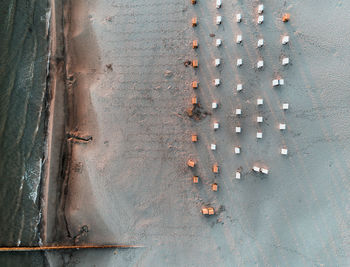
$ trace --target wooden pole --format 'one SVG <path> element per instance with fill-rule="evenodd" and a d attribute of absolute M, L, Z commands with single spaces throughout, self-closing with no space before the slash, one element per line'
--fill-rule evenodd
<path fill-rule="evenodd" d="M 15 251 L 13 252 L 20 251 L 38 251 L 53 250 L 57 250 L 78 249 L 100 249 L 113 248 L 118 249 L 137 248 L 141 248 L 144 246 L 132 245 L 68 245 L 64 246 L 43 246 L 23 247 L 0 247 L 0 252 L 8 252 Z"/>

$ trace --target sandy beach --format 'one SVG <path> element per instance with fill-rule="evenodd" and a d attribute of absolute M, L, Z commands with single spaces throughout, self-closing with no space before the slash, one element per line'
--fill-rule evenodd
<path fill-rule="evenodd" d="M 264 24 L 256 25 L 258 1 L 223 1 L 221 9 L 216 9 L 214 1 L 200 1 L 193 7 L 188 0 L 86 1 L 66 1 L 64 9 L 64 40 L 56 41 L 65 47 L 64 51 L 56 49 L 58 59 L 53 68 L 54 108 L 51 114 L 51 160 L 60 164 L 51 164 L 46 189 L 47 200 L 45 241 L 82 244 L 119 244 L 142 245 L 140 249 L 109 251 L 79 251 L 63 259 L 50 252 L 48 260 L 69 262 L 77 266 L 308 266 L 346 266 L 349 261 L 349 180 L 350 154 L 349 135 L 350 119 L 347 63 L 350 57 L 346 39 L 350 30 L 345 27 L 350 3 L 322 1 L 264 1 Z M 199 119 L 189 117 L 187 111 L 195 95 L 200 103 Z M 200 214 L 201 207 L 211 205 L 217 211 L 215 216 L 207 217 Z M 269 175 L 254 174 L 251 169 L 254 164 L 269 168 Z M 270 83 L 277 77 L 284 78 L 285 84 L 276 89 Z M 199 60 L 198 70 L 186 65 L 185 61 Z M 291 20 L 284 24 L 280 18 L 285 11 L 291 14 Z M 192 170 L 185 164 L 191 157 L 198 165 Z M 281 45 L 281 39 L 285 34 L 291 38 L 289 44 Z M 198 27 L 191 28 L 191 17 L 198 17 Z M 216 162 L 220 168 L 219 174 L 213 174 L 211 168 Z M 235 180 L 236 169 L 242 169 L 242 180 Z M 235 20 L 235 13 L 242 13 L 243 19 L 238 25 Z M 264 48 L 257 49 L 257 40 L 264 37 Z M 281 66 L 282 57 L 290 58 L 289 66 Z M 210 185 L 215 182 L 220 186 L 218 192 L 213 192 Z M 194 90 L 190 87 L 193 80 L 199 81 L 199 88 Z M 199 141 L 192 144 L 190 136 L 198 133 Z M 264 98 L 264 106 L 257 107 L 256 98 Z M 199 184 L 192 184 L 192 175 L 200 176 Z M 222 15 L 222 25 L 215 25 L 215 17 Z M 264 69 L 256 69 L 257 61 L 263 59 Z M 241 146 L 241 155 L 234 155 L 234 146 Z M 199 42 L 198 50 L 191 49 L 194 38 Z M 288 156 L 279 154 L 282 147 L 288 147 Z M 222 85 L 215 87 L 212 81 L 219 77 Z M 286 131 L 278 130 L 279 123 L 286 123 Z M 222 47 L 215 47 L 216 38 L 222 39 Z M 215 111 L 210 106 L 215 100 L 220 105 Z M 234 42 L 239 34 L 244 38 L 241 44 Z M 221 124 L 217 131 L 212 130 L 214 121 Z M 257 130 L 264 132 L 261 140 L 256 139 Z M 222 59 L 219 68 L 213 64 L 216 58 Z M 283 103 L 290 103 L 287 112 L 281 109 Z M 256 116 L 263 116 L 264 123 L 256 123 Z M 238 93 L 235 88 L 240 82 L 244 90 Z M 237 68 L 237 58 L 243 58 L 243 65 Z M 242 126 L 242 134 L 236 134 L 234 128 Z M 242 116 L 234 115 L 237 108 L 242 108 Z M 216 151 L 209 150 L 212 143 L 216 144 Z"/>
<path fill-rule="evenodd" d="M 63 29 L 63 7 L 61 1 L 52 0 L 50 3 L 51 12 L 50 29 L 50 74 L 48 79 L 49 93 L 49 98 L 48 102 L 49 110 L 46 156 L 46 160 L 44 168 L 44 179 L 42 183 L 42 195 L 41 200 L 43 209 L 42 212 L 42 223 L 41 236 L 43 244 L 55 244 L 58 240 L 65 242 L 65 235 L 61 230 L 65 228 L 65 224 L 61 222 L 63 217 L 63 210 L 60 203 L 64 197 L 62 197 L 62 192 L 64 175 L 63 173 L 65 168 L 67 152 L 67 145 L 65 135 L 67 124 L 68 110 L 66 102 L 67 94 L 66 86 L 65 63 L 65 49 Z"/>

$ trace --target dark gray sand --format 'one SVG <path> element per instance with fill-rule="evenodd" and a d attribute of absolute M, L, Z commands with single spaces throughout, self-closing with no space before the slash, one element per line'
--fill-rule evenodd
<path fill-rule="evenodd" d="M 224 1 L 221 9 L 215 10 L 215 1 L 201 1 L 194 7 L 186 0 L 156 0 L 116 1 L 100 0 L 86 6 L 87 25 L 79 21 L 71 41 L 83 44 L 86 36 L 95 35 L 101 66 L 98 73 L 87 65 L 78 74 L 94 73 L 84 85 L 89 100 L 83 114 L 85 118 L 78 129 L 95 137 L 89 145 L 75 144 L 73 148 L 73 159 L 66 210 L 69 228 L 72 236 L 78 233 L 82 225 L 89 225 L 89 234 L 79 242 L 135 244 L 146 246 L 140 249 L 113 251 L 83 251 L 74 253 L 70 261 L 77 266 L 288 266 L 345 266 L 349 264 L 349 188 L 350 146 L 349 142 L 350 112 L 348 105 L 350 99 L 348 63 L 350 59 L 348 46 L 350 1 L 289 1 L 265 0 L 264 24 L 257 25 L 257 1 Z M 198 96 L 203 111 L 210 113 L 198 121 L 188 118 L 185 111 L 194 95 Z M 271 170 L 268 176 L 252 174 L 251 167 L 257 162 L 266 166 Z M 211 204 L 218 211 L 217 215 L 207 218 L 200 214 L 201 206 Z M 285 79 L 285 86 L 272 89 L 271 80 L 279 75 Z M 183 61 L 199 59 L 199 70 L 184 66 Z M 194 158 L 199 164 L 192 173 L 186 165 L 187 158 Z M 291 22 L 284 24 L 280 19 L 284 11 L 291 14 Z M 234 180 L 234 173 L 238 167 L 243 167 L 242 180 Z M 290 44 L 281 46 L 281 37 L 284 33 L 290 36 Z M 220 175 L 213 175 L 210 167 L 217 162 L 220 167 Z M 194 30 L 190 24 L 192 16 L 198 16 L 199 24 Z M 195 92 L 189 83 L 196 78 L 201 84 Z M 192 133 L 199 133 L 199 143 L 192 144 L 190 138 Z M 260 57 L 264 60 L 265 67 L 258 71 L 255 66 Z M 258 51 L 256 45 L 258 38 L 264 38 L 265 46 Z M 191 50 L 192 39 L 199 39 L 198 51 Z M 288 66 L 280 65 L 283 54 L 291 59 Z M 193 174 L 200 175 L 200 183 L 194 186 L 191 179 Z M 236 34 L 243 34 L 243 43 L 239 46 L 235 42 Z M 258 109 L 255 102 L 258 97 L 264 98 L 264 106 Z M 215 25 L 215 16 L 220 14 L 223 18 L 222 26 Z M 244 114 L 238 119 L 234 114 L 236 107 L 241 107 Z M 279 155 L 281 146 L 288 146 L 288 156 Z M 242 13 L 243 21 L 239 25 L 235 21 L 235 13 Z M 219 101 L 219 108 L 213 112 L 210 105 L 213 100 Z M 211 192 L 210 184 L 215 181 L 219 186 L 218 192 Z M 280 122 L 287 123 L 287 130 L 282 132 L 277 129 Z M 234 134 L 234 127 L 239 123 L 243 130 L 240 135 Z M 257 114 L 262 114 L 264 122 L 259 126 L 255 121 Z M 285 113 L 281 109 L 282 102 L 289 102 L 290 108 Z M 238 94 L 235 90 L 237 83 L 243 83 L 244 90 Z M 213 78 L 220 78 L 223 84 L 215 89 Z M 263 139 L 257 141 L 255 136 L 258 129 L 263 131 Z M 215 38 L 221 38 L 224 44 L 219 48 L 215 47 Z M 243 152 L 235 156 L 233 147 L 238 144 Z M 212 126 L 213 121 L 220 122 L 220 129 L 214 132 Z M 217 69 L 214 65 L 215 58 L 221 58 L 222 64 Z M 237 69 L 236 58 L 243 58 L 243 66 Z M 210 151 L 210 143 L 216 143 L 217 151 Z M 83 53 L 98 53 L 85 47 Z"/>

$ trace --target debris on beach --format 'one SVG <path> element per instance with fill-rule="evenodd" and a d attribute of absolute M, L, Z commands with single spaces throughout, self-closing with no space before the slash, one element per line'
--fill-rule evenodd
<path fill-rule="evenodd" d="M 80 134 L 79 132 L 72 132 L 74 131 L 67 133 L 67 139 L 75 143 L 88 143 L 92 141 L 93 139 L 93 137 L 89 135 Z"/>
<path fill-rule="evenodd" d="M 186 60 L 184 63 L 185 67 L 187 67 L 191 65 L 193 63 L 189 60 Z"/>
<path fill-rule="evenodd" d="M 109 63 L 111 64 L 106 64 L 107 71 L 113 71 L 113 64 Z"/>
<path fill-rule="evenodd" d="M 172 71 L 168 70 L 166 70 L 164 74 L 165 77 L 168 78 L 172 77 L 173 73 Z"/>

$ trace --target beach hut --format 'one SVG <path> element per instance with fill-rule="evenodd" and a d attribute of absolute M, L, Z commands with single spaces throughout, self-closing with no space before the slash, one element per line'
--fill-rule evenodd
<path fill-rule="evenodd" d="M 207 207 L 203 207 L 205 208 L 202 208 L 201 213 L 204 215 L 209 215 L 209 211 Z"/>
<path fill-rule="evenodd" d="M 282 45 L 284 45 L 288 44 L 290 39 L 289 36 L 283 36 L 282 39 Z"/>
<path fill-rule="evenodd" d="M 197 142 L 198 140 L 198 136 L 196 134 L 192 134 L 192 139 L 191 137 L 192 142 Z"/>
<path fill-rule="evenodd" d="M 252 169 L 254 172 L 260 172 L 260 167 L 259 167 L 255 165 L 254 165 Z"/>
<path fill-rule="evenodd" d="M 192 103 L 193 105 L 198 104 L 198 102 L 197 97 L 192 97 Z"/>
<path fill-rule="evenodd" d="M 261 170 L 261 174 L 262 173 L 267 175 L 269 172 L 270 171 L 266 168 L 261 168 L 260 172 Z"/>
<path fill-rule="evenodd" d="M 285 13 L 284 15 L 283 13 L 282 20 L 284 22 L 288 22 L 290 19 L 290 14 L 289 13 Z"/>
<path fill-rule="evenodd" d="M 263 13 L 264 9 L 264 5 L 262 4 L 261 3 L 258 7 L 258 13 L 261 14 Z"/>
<path fill-rule="evenodd" d="M 218 191 L 218 184 L 216 183 L 214 183 L 211 185 L 212 191 L 216 191 L 214 192 Z"/>
<path fill-rule="evenodd" d="M 257 140 L 258 139 L 262 139 L 263 133 L 260 131 L 258 131 L 256 135 Z"/>
<path fill-rule="evenodd" d="M 220 39 L 216 39 L 216 43 L 215 43 L 217 47 L 221 46 L 222 42 L 222 40 Z"/>
<path fill-rule="evenodd" d="M 257 121 L 258 123 L 262 123 L 263 121 L 263 117 L 261 116 L 257 116 Z"/>
<path fill-rule="evenodd" d="M 259 60 L 257 63 L 257 68 L 259 69 L 263 67 L 264 65 L 264 64 L 263 60 Z"/>
<path fill-rule="evenodd" d="M 221 61 L 219 60 L 221 59 L 217 58 L 215 60 L 215 65 L 216 67 L 220 66 Z"/>
<path fill-rule="evenodd" d="M 274 87 L 284 85 L 284 79 L 274 79 L 272 82 L 272 86 Z"/>
<path fill-rule="evenodd" d="M 196 167 L 195 166 L 195 164 L 194 160 L 190 159 L 189 159 L 187 163 L 188 166 L 192 168 Z"/>
<path fill-rule="evenodd" d="M 236 90 L 239 92 L 240 91 L 242 91 L 243 87 L 243 85 L 241 84 L 237 84 Z"/>
<path fill-rule="evenodd" d="M 220 129 L 219 128 L 219 123 L 217 122 L 216 121 L 213 125 L 214 130 Z"/>
<path fill-rule="evenodd" d="M 258 22 L 258 24 L 262 24 L 264 20 L 264 16 L 263 15 L 259 15 L 261 16 L 258 16 L 257 24 Z"/>
<path fill-rule="evenodd" d="M 279 84 L 279 83 L 278 79 L 274 79 L 272 82 L 272 86 L 278 86 Z"/>
<path fill-rule="evenodd" d="M 212 102 L 212 109 L 217 109 L 218 105 L 217 102 Z"/>
<path fill-rule="evenodd" d="M 192 46 L 194 50 L 195 49 L 198 48 L 198 40 L 193 40 Z"/>
<path fill-rule="evenodd" d="M 242 42 L 242 35 L 237 35 L 236 40 L 237 45 L 238 44 Z"/>
<path fill-rule="evenodd" d="M 279 124 L 279 129 L 281 130 L 285 130 L 286 128 L 286 124 L 282 123 Z"/>
<path fill-rule="evenodd" d="M 222 2 L 221 0 L 216 0 L 216 7 L 217 9 L 221 8 Z"/>
<path fill-rule="evenodd" d="M 215 213 L 215 211 L 213 207 L 205 207 L 201 209 L 201 213 L 204 215 L 214 215 Z"/>
<path fill-rule="evenodd" d="M 257 104 L 258 106 L 263 105 L 263 99 L 262 98 L 258 98 L 257 100 Z"/>
<path fill-rule="evenodd" d="M 235 129 L 236 134 L 237 133 L 241 133 L 242 129 L 240 126 L 236 126 Z"/>
<path fill-rule="evenodd" d="M 196 27 L 198 24 L 197 18 L 195 17 L 193 17 L 192 20 L 192 27 Z"/>
<path fill-rule="evenodd" d="M 235 154 L 240 154 L 241 152 L 241 150 L 239 146 L 235 146 L 234 150 Z"/>
<path fill-rule="evenodd" d="M 222 21 L 222 17 L 221 16 L 217 16 L 216 19 L 216 24 L 219 25 L 220 25 Z"/>
<path fill-rule="evenodd" d="M 193 81 L 192 83 L 192 87 L 193 89 L 197 89 L 198 88 L 198 84 L 200 84 L 196 81 Z"/>
<path fill-rule="evenodd" d="M 243 60 L 240 58 L 238 58 L 237 61 L 237 63 L 236 63 L 238 67 L 239 67 L 243 65 Z"/>
<path fill-rule="evenodd" d="M 289 108 L 289 104 L 287 103 L 283 103 L 282 108 L 284 110 L 288 110 Z"/>
<path fill-rule="evenodd" d="M 241 179 L 241 172 L 237 170 L 235 174 L 235 178 L 237 179 Z"/>
<path fill-rule="evenodd" d="M 194 5 L 198 2 L 196 0 L 191 0 L 192 5 Z"/>
<path fill-rule="evenodd" d="M 215 213 L 215 211 L 213 207 L 208 207 L 208 214 L 210 215 L 214 215 Z"/>
<path fill-rule="evenodd" d="M 282 65 L 288 65 L 289 63 L 289 58 L 288 57 L 284 57 L 282 60 Z"/>
<path fill-rule="evenodd" d="M 212 151 L 215 151 L 216 149 L 216 144 L 211 144 L 210 148 L 211 148 Z"/>
<path fill-rule="evenodd" d="M 242 114 L 242 110 L 239 108 L 237 108 L 235 112 L 236 115 L 241 115 Z"/>
<path fill-rule="evenodd" d="M 264 43 L 264 40 L 263 39 L 259 39 L 257 45 L 258 49 L 259 48 L 263 47 Z"/>
<path fill-rule="evenodd" d="M 199 177 L 197 176 L 193 176 L 193 182 L 194 184 L 198 184 L 199 182 Z"/>
<path fill-rule="evenodd" d="M 198 68 L 199 65 L 198 60 L 193 60 L 192 63 L 193 68 Z"/>
<path fill-rule="evenodd" d="M 215 86 L 219 86 L 220 84 L 220 79 L 216 78 L 218 79 L 214 79 L 214 84 Z"/>
<path fill-rule="evenodd" d="M 286 148 L 281 148 L 281 151 L 280 151 L 282 155 L 287 155 L 288 153 L 288 149 Z"/>
<path fill-rule="evenodd" d="M 236 22 L 239 23 L 242 21 L 242 16 L 239 12 L 237 15 L 236 13 Z"/>
<path fill-rule="evenodd" d="M 219 168 L 218 164 L 215 163 L 212 168 L 213 173 L 218 173 L 219 172 Z"/>

